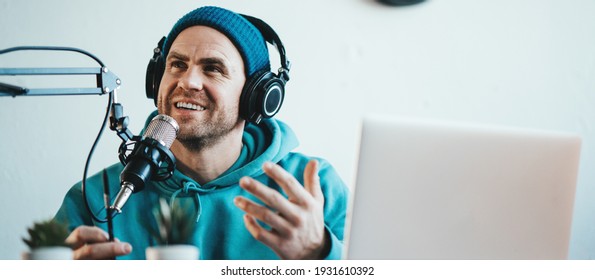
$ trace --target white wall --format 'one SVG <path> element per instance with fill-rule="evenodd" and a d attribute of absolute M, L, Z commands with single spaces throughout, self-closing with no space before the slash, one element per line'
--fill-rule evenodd
<path fill-rule="evenodd" d="M 131 130 L 138 134 L 146 116 L 154 107 L 144 95 L 145 66 L 158 39 L 167 33 L 175 21 L 186 12 L 201 5 L 216 4 L 264 19 L 276 29 L 284 43 L 293 66 L 285 104 L 278 117 L 291 125 L 301 139 L 300 151 L 325 157 L 333 163 L 348 184 L 352 185 L 360 117 L 370 112 L 509 125 L 575 132 L 583 136 L 583 150 L 577 192 L 570 256 L 575 259 L 595 259 L 595 171 L 595 121 L 595 2 L 588 0 L 502 0 L 428 0 L 424 4 L 403 8 L 388 7 L 371 0 L 316 0 L 282 1 L 274 0 L 226 1 L 87 1 L 65 0 L 56 1 L 0 0 L 0 49 L 22 45 L 55 45 L 77 47 L 88 51 L 99 57 L 124 83 L 119 92 L 119 99 L 131 121 Z M 81 97 L 44 97 L 0 98 L 0 211 L 0 259 L 18 259 L 25 246 L 20 240 L 34 221 L 52 217 L 59 206 L 67 189 L 82 178 L 84 162 L 101 124 L 108 96 Z M 24 54 L 0 56 L 0 67 L 94 66 L 78 56 L 28 52 Z M 117 160 L 118 139 L 113 132 L 106 130 L 92 160 L 91 173 Z"/>

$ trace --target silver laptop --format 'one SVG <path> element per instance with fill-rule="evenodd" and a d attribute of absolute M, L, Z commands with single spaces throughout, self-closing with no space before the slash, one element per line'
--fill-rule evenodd
<path fill-rule="evenodd" d="M 377 116 L 364 118 L 362 127 L 356 181 L 348 210 L 344 259 L 567 259 L 580 152 L 581 138 L 577 135 L 569 133 L 452 122 Z"/>

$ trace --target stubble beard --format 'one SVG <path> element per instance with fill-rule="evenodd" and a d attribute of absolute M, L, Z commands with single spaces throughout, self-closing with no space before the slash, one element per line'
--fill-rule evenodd
<path fill-rule="evenodd" d="M 185 148 L 194 152 L 198 152 L 205 149 L 213 146 L 220 142 L 224 138 L 229 135 L 232 130 L 236 127 L 241 120 L 239 118 L 237 112 L 237 108 L 231 108 L 220 114 L 216 115 L 215 118 L 196 120 L 193 122 L 181 125 L 180 132 L 176 138 Z"/>

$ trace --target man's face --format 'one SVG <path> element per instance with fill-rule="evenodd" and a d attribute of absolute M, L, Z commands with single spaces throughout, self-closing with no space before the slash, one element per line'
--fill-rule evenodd
<path fill-rule="evenodd" d="M 227 37 L 215 29 L 204 26 L 193 26 L 182 31 L 173 42 L 167 57 L 164 74 L 160 85 L 157 105 L 159 113 L 168 115 L 174 118 L 181 127 L 177 138 L 179 142 L 204 146 L 215 142 L 229 133 L 232 129 L 243 128 L 244 121 L 239 118 L 239 100 L 245 80 L 243 61 L 239 52 Z"/>

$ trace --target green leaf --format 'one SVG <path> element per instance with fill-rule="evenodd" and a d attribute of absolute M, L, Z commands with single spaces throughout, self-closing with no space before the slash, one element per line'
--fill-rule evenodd
<path fill-rule="evenodd" d="M 149 228 L 149 231 L 160 245 L 179 244 L 190 244 L 191 239 L 196 227 L 196 222 L 194 219 L 194 213 L 191 208 L 191 204 L 180 205 L 179 203 L 172 206 L 169 205 L 164 198 L 160 198 L 159 202 L 153 210 L 153 213 L 156 220 L 157 230 Z"/>
<path fill-rule="evenodd" d="M 31 249 L 43 247 L 56 246 L 67 246 L 65 241 L 69 234 L 68 227 L 64 224 L 52 219 L 34 223 L 33 226 L 27 229 L 28 234 L 30 238 L 22 238 L 25 244 Z"/>

